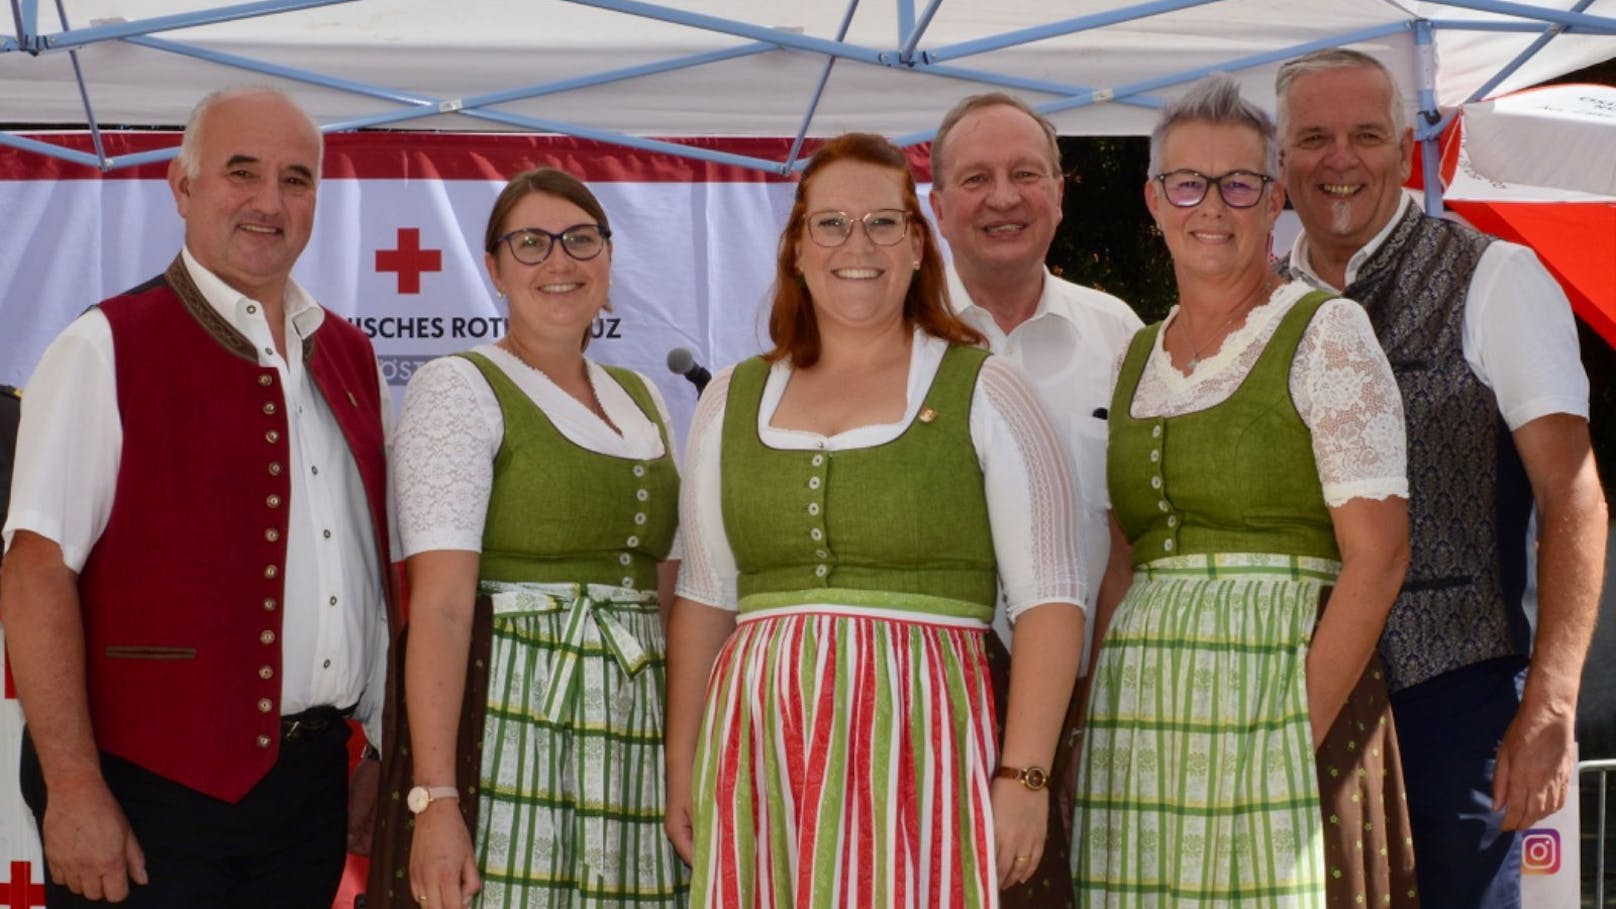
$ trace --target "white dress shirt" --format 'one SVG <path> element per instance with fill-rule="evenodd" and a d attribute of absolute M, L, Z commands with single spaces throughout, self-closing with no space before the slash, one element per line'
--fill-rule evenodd
<path fill-rule="evenodd" d="M 1462 352 L 1475 374 L 1496 396 L 1500 412 L 1511 432 L 1544 415 L 1560 413 L 1589 417 L 1589 383 L 1580 358 L 1580 346 L 1572 311 L 1563 290 L 1528 247 L 1500 240 L 1490 244 L 1479 259 L 1465 299 Z M 1367 260 L 1381 247 L 1414 200 L 1405 193 L 1396 214 L 1375 237 L 1349 259 L 1344 278 L 1350 286 Z M 1311 267 L 1306 232 L 1297 237 L 1289 260 L 1295 275 L 1322 289 L 1342 292 L 1324 281 Z"/>
<path fill-rule="evenodd" d="M 1007 334 L 999 326 L 989 311 L 974 303 L 953 266 L 948 267 L 949 292 L 954 307 L 963 320 L 984 334 L 992 351 L 1015 362 L 1030 381 L 1062 445 L 1079 497 L 1076 532 L 1083 584 L 1083 603 L 1094 604 L 1109 554 L 1109 499 L 1106 487 L 1107 414 L 1114 385 L 1113 365 L 1143 323 L 1130 307 L 1114 296 L 1065 281 L 1045 271 L 1042 293 L 1034 314 Z M 1092 623 L 1086 625 L 1081 672 L 1086 674 L 1092 647 Z M 1001 622 L 995 626 L 1008 645 L 1012 639 L 1009 628 Z"/>
<path fill-rule="evenodd" d="M 239 294 L 198 263 L 186 249 L 183 264 L 208 304 L 255 347 L 260 367 L 275 369 L 284 388 L 291 469 L 282 635 L 281 712 L 287 716 L 321 704 L 342 707 L 359 704 L 361 720 L 379 716 L 387 639 L 382 575 L 363 484 L 335 417 L 303 365 L 303 348 L 327 314 L 296 282 L 289 282 L 284 297 L 286 358 L 277 354 L 261 303 Z M 75 319 L 48 347 L 30 379 L 19 434 L 12 503 L 3 534 L 8 548 L 16 530 L 28 530 L 59 543 L 67 567 L 78 573 L 110 518 L 123 444 L 110 325 L 98 307 Z M 387 395 L 382 395 L 384 427 L 390 420 Z"/>

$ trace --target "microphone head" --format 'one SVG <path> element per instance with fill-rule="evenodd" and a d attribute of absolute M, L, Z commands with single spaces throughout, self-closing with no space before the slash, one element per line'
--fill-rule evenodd
<path fill-rule="evenodd" d="M 666 362 L 669 370 L 674 374 L 685 375 L 696 366 L 696 361 L 692 352 L 685 347 L 678 347 L 669 351 Z"/>

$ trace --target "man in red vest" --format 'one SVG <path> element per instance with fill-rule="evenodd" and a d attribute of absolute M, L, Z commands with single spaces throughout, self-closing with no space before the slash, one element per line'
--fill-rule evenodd
<path fill-rule="evenodd" d="M 26 720 L 19 781 L 42 833 L 50 908 L 116 901 L 148 907 L 330 906 L 345 859 L 347 715 L 379 703 L 388 631 L 383 389 L 368 340 L 344 319 L 323 309 L 289 275 L 312 230 L 323 146 L 316 124 L 286 96 L 268 89 L 235 89 L 209 95 L 194 111 L 167 178 L 185 225 L 185 247 L 162 276 L 87 310 L 50 345 L 27 386 L 0 590 L 10 662 Z"/>

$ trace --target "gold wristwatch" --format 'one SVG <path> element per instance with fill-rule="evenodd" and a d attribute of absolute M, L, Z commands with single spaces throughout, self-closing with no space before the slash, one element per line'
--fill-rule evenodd
<path fill-rule="evenodd" d="M 1043 768 L 1035 766 L 1020 768 L 1001 766 L 994 772 L 994 778 L 1012 779 L 1018 781 L 1029 790 L 1038 791 L 1043 790 L 1047 787 L 1049 779 L 1047 771 Z"/>

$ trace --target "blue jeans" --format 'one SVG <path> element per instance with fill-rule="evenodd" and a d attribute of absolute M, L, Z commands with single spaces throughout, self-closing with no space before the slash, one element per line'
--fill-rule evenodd
<path fill-rule="evenodd" d="M 1498 747 L 1520 704 L 1526 670 L 1526 660 L 1510 656 L 1458 669 L 1390 695 L 1400 745 L 1415 848 L 1416 869 L 1422 909 L 1519 909 L 1521 854 L 1518 831 L 1501 831 L 1502 812 L 1492 810 L 1492 784 Z"/>

